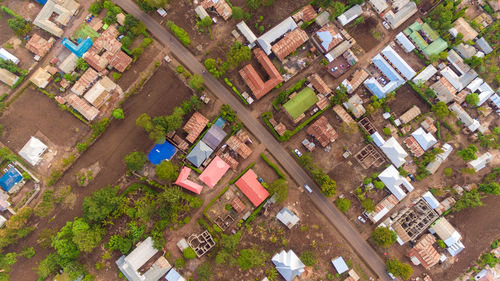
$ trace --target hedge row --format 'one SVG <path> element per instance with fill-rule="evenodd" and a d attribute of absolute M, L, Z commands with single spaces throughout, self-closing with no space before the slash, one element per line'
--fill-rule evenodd
<path fill-rule="evenodd" d="M 277 165 L 270 161 L 264 153 L 261 153 L 260 155 L 265 162 L 272 168 L 273 168 L 278 176 L 283 179 L 287 179 L 286 178 L 285 174 L 281 171 Z"/>
<path fill-rule="evenodd" d="M 255 162 L 252 162 L 249 166 L 242 171 L 238 176 L 229 182 L 229 184 L 233 184 L 250 169 L 255 165 Z"/>
<path fill-rule="evenodd" d="M 414 91 L 418 93 L 431 108 L 433 106 L 432 102 L 429 101 L 426 95 L 422 93 L 420 89 L 417 85 L 410 81 L 408 81 L 408 84 L 412 87 Z"/>
<path fill-rule="evenodd" d="M 199 174 L 203 173 L 202 172 L 201 170 L 189 164 L 185 163 L 185 166 L 193 170 Z"/>
<path fill-rule="evenodd" d="M 272 103 L 273 107 L 277 110 L 279 110 L 278 104 L 280 104 L 284 102 L 288 97 L 291 94 L 295 91 L 299 90 L 303 85 L 306 81 L 306 79 L 304 78 L 294 84 L 294 85 L 287 89 L 279 93 Z"/>
<path fill-rule="evenodd" d="M 237 89 L 229 80 L 226 76 L 224 79 L 224 80 L 227 85 L 233 90 L 233 92 L 237 94 L 243 102 L 244 104 L 249 105 L 249 103 L 247 101 Z"/>

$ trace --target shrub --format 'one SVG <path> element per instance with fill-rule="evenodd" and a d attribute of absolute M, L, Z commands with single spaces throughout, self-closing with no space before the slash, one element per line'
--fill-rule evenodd
<path fill-rule="evenodd" d="M 113 110 L 112 113 L 113 118 L 118 119 L 124 119 L 124 114 L 122 109 L 121 108 L 117 108 Z"/>
<path fill-rule="evenodd" d="M 445 168 L 444 171 L 445 176 L 447 177 L 451 177 L 453 173 L 453 172 L 452 168 Z"/>
<path fill-rule="evenodd" d="M 383 130 L 384 135 L 389 136 L 391 135 L 391 131 L 389 127 L 385 127 Z"/>
<path fill-rule="evenodd" d="M 184 258 L 182 257 L 181 257 L 177 259 L 174 264 L 176 268 L 180 268 L 181 269 L 185 267 L 186 262 Z"/>
<path fill-rule="evenodd" d="M 397 238 L 397 236 L 395 232 L 387 227 L 378 227 L 373 231 L 371 236 L 373 240 L 378 246 L 386 248 L 390 246 L 396 242 Z"/>
<path fill-rule="evenodd" d="M 443 240 L 440 239 L 436 241 L 436 242 L 438 246 L 439 247 L 444 249 L 447 248 L 447 247 Z"/>
<path fill-rule="evenodd" d="M 301 254 L 300 259 L 303 263 L 304 265 L 308 266 L 312 266 L 316 265 L 317 262 L 312 252 L 308 251 L 306 251 Z"/>
<path fill-rule="evenodd" d="M 184 248 L 183 254 L 184 258 L 188 260 L 195 259 L 197 256 L 194 250 L 190 247 L 189 247 L 185 249 Z"/>
<path fill-rule="evenodd" d="M 373 200 L 369 198 L 367 198 L 362 201 L 361 206 L 364 210 L 366 212 L 370 212 L 375 211 L 375 206 Z"/>
<path fill-rule="evenodd" d="M 350 209 L 351 205 L 352 204 L 350 200 L 346 198 L 339 198 L 336 200 L 336 204 L 340 211 L 344 213 L 345 213 Z"/>
<path fill-rule="evenodd" d="M 240 7 L 234 6 L 232 8 L 232 15 L 234 19 L 238 21 L 242 19 L 243 19 L 244 14 L 243 10 Z"/>
<path fill-rule="evenodd" d="M 171 21 L 167 21 L 166 26 L 170 29 L 183 45 L 187 46 L 188 45 L 191 43 L 189 36 L 186 31 L 182 28 L 176 25 Z"/>
<path fill-rule="evenodd" d="M 112 75 L 112 77 L 115 82 L 119 80 L 122 76 L 122 74 L 117 72 L 113 72 Z"/>

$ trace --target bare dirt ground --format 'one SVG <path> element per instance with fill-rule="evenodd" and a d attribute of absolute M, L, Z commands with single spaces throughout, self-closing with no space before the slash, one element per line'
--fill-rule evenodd
<path fill-rule="evenodd" d="M 366 53 L 377 46 L 381 38 L 374 38 L 374 32 L 378 32 L 382 33 L 382 31 L 378 29 L 378 21 L 379 19 L 374 16 L 372 17 L 365 17 L 364 23 L 361 23 L 353 26 L 352 24 L 347 26 L 347 31 L 356 41 L 363 49 Z"/>
<path fill-rule="evenodd" d="M 388 103 L 388 105 L 392 113 L 394 113 L 397 118 L 411 108 L 411 106 L 415 105 L 419 107 L 422 113 L 430 112 L 430 107 L 408 84 L 405 84 L 396 91 L 396 95 L 394 99 Z"/>
<path fill-rule="evenodd" d="M 18 262 L 11 271 L 11 280 L 36 280 L 37 276 L 35 271 L 38 263 L 48 251 L 40 247 L 36 241 L 42 228 L 47 227 L 58 229 L 68 221 L 81 214 L 80 207 L 84 197 L 89 195 L 94 191 L 109 184 L 114 184 L 125 173 L 126 168 L 122 158 L 131 151 L 148 151 L 153 144 L 148 138 L 143 129 L 136 126 L 135 121 L 140 114 L 146 112 L 153 116 L 168 114 L 172 111 L 173 107 L 191 95 L 191 90 L 184 86 L 170 69 L 164 67 L 160 67 L 149 82 L 145 84 L 144 89 L 137 94 L 129 98 L 123 105 L 125 120 L 116 120 L 112 122 L 107 130 L 94 145 L 89 148 L 76 162 L 72 168 L 68 171 L 58 184 L 62 186 L 71 185 L 77 197 L 74 209 L 57 208 L 51 216 L 37 221 L 34 225 L 39 225 L 36 231 L 25 238 L 18 244 L 11 246 L 7 251 L 16 251 L 27 246 L 34 246 L 37 253 L 32 259 Z M 87 168 L 97 162 L 102 168 L 99 174 L 87 188 L 76 187 L 74 174 L 83 168 Z M 31 270 L 20 270 L 22 268 Z"/>
<path fill-rule="evenodd" d="M 126 71 L 117 82 L 125 92 L 137 79 L 142 73 L 146 72 L 148 67 L 155 58 L 159 53 L 161 47 L 155 42 L 147 47 L 145 51 L 139 58 L 136 62 L 133 63 L 133 67 Z"/>

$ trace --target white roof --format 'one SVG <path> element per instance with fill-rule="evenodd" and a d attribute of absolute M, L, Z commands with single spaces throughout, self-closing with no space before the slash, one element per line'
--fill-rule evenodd
<path fill-rule="evenodd" d="M 33 24 L 58 37 L 60 37 L 63 35 L 63 31 L 58 25 L 66 26 L 71 18 L 72 15 L 76 13 L 76 12 L 80 6 L 80 4 L 73 0 L 48 0 L 43 7 L 33 22 Z M 58 15 L 53 18 L 53 14 Z"/>
<path fill-rule="evenodd" d="M 446 218 L 442 217 L 432 224 L 430 229 L 437 234 L 438 237 L 444 241 L 447 246 L 451 246 L 461 240 L 461 236 L 456 230 L 449 222 Z"/>
<path fill-rule="evenodd" d="M 59 65 L 59 69 L 65 73 L 70 73 L 75 70 L 77 64 L 78 58 L 78 56 L 73 53 L 70 53 Z"/>
<path fill-rule="evenodd" d="M 416 73 L 406 62 L 392 47 L 388 45 L 381 52 L 390 63 L 408 80 L 412 78 L 416 75 Z"/>
<path fill-rule="evenodd" d="M 468 89 L 472 92 L 476 92 L 481 85 L 482 85 L 484 81 L 480 77 L 476 77 L 466 88 Z"/>
<path fill-rule="evenodd" d="M 30 139 L 19 152 L 19 155 L 24 158 L 27 162 L 34 166 L 36 166 L 42 159 L 41 155 L 46 151 L 47 147 L 44 143 L 42 143 L 39 139 L 32 136 Z"/>
<path fill-rule="evenodd" d="M 1 68 L 0 69 L 0 81 L 6 84 L 11 87 L 19 80 L 19 77 L 5 69 Z"/>
<path fill-rule="evenodd" d="M 200 5 L 196 7 L 195 10 L 196 13 L 200 19 L 204 19 L 205 17 L 209 17 L 209 15 L 204 8 Z"/>
<path fill-rule="evenodd" d="M 407 179 L 400 175 L 398 170 L 392 165 L 388 166 L 383 172 L 379 174 L 378 178 L 380 179 L 396 198 L 400 201 L 406 196 L 406 192 L 400 187 L 404 186 L 407 191 L 410 192 L 414 189 Z"/>
<path fill-rule="evenodd" d="M 256 36 L 243 20 L 242 22 L 238 23 L 237 26 L 238 29 L 250 44 L 254 43 L 257 39 L 258 38 Z"/>
<path fill-rule="evenodd" d="M 437 73 L 437 69 L 431 64 L 430 64 L 422 71 L 416 76 L 414 77 L 412 81 L 415 83 L 424 82 L 428 81 L 429 79 Z"/>
<path fill-rule="evenodd" d="M 356 18 L 363 13 L 362 7 L 358 4 L 355 5 L 346 11 L 338 17 L 337 18 L 337 19 L 343 27 L 344 26 Z"/>
<path fill-rule="evenodd" d="M 453 148 L 450 144 L 446 143 L 440 148 L 443 150 L 443 153 L 438 154 L 437 157 L 441 158 L 442 160 L 446 160 L 446 159 L 451 153 L 453 149 Z"/>
<path fill-rule="evenodd" d="M 19 59 L 3 48 L 0 48 L 0 58 L 2 58 L 4 60 L 8 60 L 14 63 L 14 64 L 18 64 L 19 63 Z"/>
<path fill-rule="evenodd" d="M 295 22 L 292 17 L 289 17 L 262 35 L 257 39 L 257 42 L 261 47 L 267 55 L 271 54 L 272 43 L 279 38 L 288 32 L 293 30 L 297 28 L 297 24 Z"/>
<path fill-rule="evenodd" d="M 450 254 L 450 255 L 454 257 L 455 256 L 465 249 L 465 247 L 461 241 L 459 241 L 457 242 L 451 246 L 447 248 L 447 250 Z"/>
<path fill-rule="evenodd" d="M 480 92 L 479 97 L 479 101 L 477 105 L 478 106 L 480 106 L 485 102 L 492 96 L 495 94 L 494 90 L 485 82 L 478 87 L 478 89 Z"/>
<path fill-rule="evenodd" d="M 136 271 L 143 265 L 159 251 L 153 247 L 153 241 L 151 237 L 148 237 L 137 247 L 127 256 L 125 257 L 125 261 Z"/>
<path fill-rule="evenodd" d="M 410 2 L 404 6 L 395 13 L 392 10 L 386 13 L 384 16 L 385 19 L 393 29 L 397 28 L 414 14 L 418 11 L 417 6 L 415 2 Z"/>
<path fill-rule="evenodd" d="M 289 228 L 292 228 L 299 220 L 298 216 L 297 216 L 291 211 L 288 208 L 284 207 L 276 216 L 277 219 L 279 220 Z"/>
<path fill-rule="evenodd" d="M 95 106 L 99 106 L 99 102 L 98 100 L 105 92 L 109 92 L 108 93 L 112 91 L 116 88 L 116 84 L 112 81 L 106 76 L 102 76 L 104 77 L 96 83 L 84 96 L 85 99 L 90 103 Z"/>
<path fill-rule="evenodd" d="M 468 163 L 476 172 L 484 168 L 487 164 L 491 162 L 493 158 L 492 154 L 489 152 L 487 152 L 485 153 L 476 159 L 471 161 Z"/>
<path fill-rule="evenodd" d="M 378 131 L 374 133 L 371 136 L 371 137 L 376 145 L 380 147 L 381 146 L 385 143 L 385 141 L 382 136 L 378 133 Z"/>
<path fill-rule="evenodd" d="M 397 34 L 395 38 L 402 46 L 405 50 L 407 52 L 411 52 L 415 47 L 413 43 L 401 32 Z"/>
<path fill-rule="evenodd" d="M 30 81 L 36 85 L 38 87 L 43 89 L 44 88 L 48 85 L 49 81 L 50 77 L 51 79 L 51 75 L 45 68 L 39 67 L 35 72 L 30 78 Z"/>
<path fill-rule="evenodd" d="M 388 6 L 385 0 L 369 0 L 370 3 L 379 13 L 385 10 Z"/>
<path fill-rule="evenodd" d="M 430 191 L 428 191 L 422 195 L 422 198 L 434 209 L 436 209 L 440 204 L 439 202 L 433 195 Z"/>
<path fill-rule="evenodd" d="M 437 143 L 437 141 L 434 136 L 430 133 L 425 132 L 423 128 L 421 127 L 420 127 L 411 134 L 422 148 L 425 151 L 432 147 L 433 146 Z"/>
<path fill-rule="evenodd" d="M 381 147 L 382 150 L 392 163 L 398 168 L 403 165 L 406 161 L 405 158 L 409 155 L 397 141 L 394 137 L 392 137 L 384 143 Z"/>
<path fill-rule="evenodd" d="M 6 218 L 1 215 L 0 216 L 0 227 L 2 227 L 4 225 L 7 220 Z"/>
<path fill-rule="evenodd" d="M 331 261 L 333 265 L 338 273 L 339 274 L 341 274 L 347 271 L 348 271 L 348 267 L 343 258 L 341 257 L 343 256 L 339 256 Z"/>
<path fill-rule="evenodd" d="M 305 266 L 294 252 L 291 250 L 287 251 L 283 250 L 272 257 L 272 261 L 275 265 L 276 269 L 282 276 L 285 280 L 290 281 L 296 277 L 301 275 L 304 271 Z"/>

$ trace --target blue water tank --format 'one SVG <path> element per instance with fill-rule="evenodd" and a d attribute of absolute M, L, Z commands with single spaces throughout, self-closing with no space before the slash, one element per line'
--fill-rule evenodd
<path fill-rule="evenodd" d="M 40 4 L 45 5 L 47 1 L 48 0 L 34 0 Z"/>

